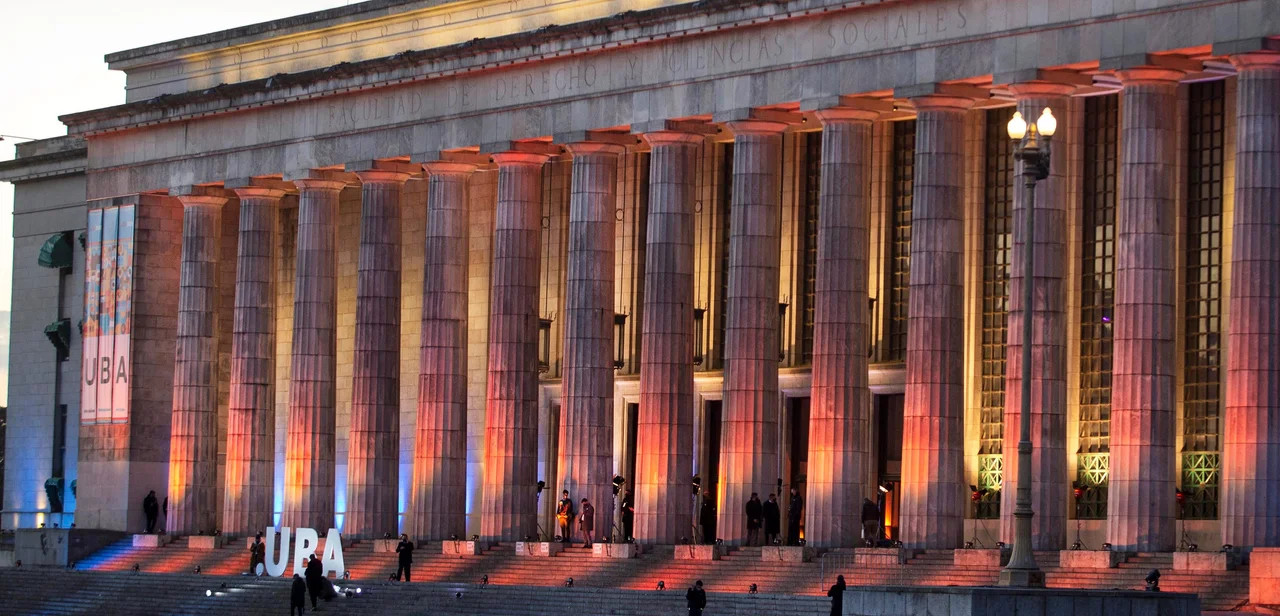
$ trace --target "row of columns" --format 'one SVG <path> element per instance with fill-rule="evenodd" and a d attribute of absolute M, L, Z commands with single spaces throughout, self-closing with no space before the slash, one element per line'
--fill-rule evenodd
<path fill-rule="evenodd" d="M 1173 548 L 1174 338 L 1174 106 L 1179 71 L 1137 66 L 1119 71 L 1123 100 L 1108 540 L 1118 549 L 1151 551 Z M 972 99 L 935 92 L 914 99 L 917 123 L 902 475 L 901 539 L 910 548 L 951 548 L 961 544 L 964 515 L 963 444 L 963 125 Z M 859 505 L 870 477 L 870 396 L 867 383 L 870 136 L 878 111 L 846 101 L 817 113 L 823 127 L 806 536 L 810 546 L 855 545 L 860 535 Z M 1280 339 L 1274 311 L 1280 294 L 1276 176 L 1280 173 L 1280 71 L 1272 55 L 1239 56 L 1237 168 L 1223 493 L 1223 542 L 1239 545 L 1277 545 L 1280 509 L 1258 495 L 1280 493 L 1276 424 L 1280 424 L 1280 365 L 1271 351 Z M 636 533 L 641 541 L 671 544 L 688 535 L 694 512 L 688 489 L 693 467 L 693 215 L 697 150 L 703 136 L 670 125 L 646 134 L 652 148 L 636 472 Z M 743 504 L 752 492 L 769 492 L 777 475 L 778 331 L 781 123 L 748 118 L 729 124 L 735 135 L 721 454 L 720 537 L 734 544 L 747 539 Z M 538 273 L 544 152 L 510 151 L 492 155 L 499 171 L 491 274 L 481 536 L 514 541 L 536 533 Z M 428 539 L 464 534 L 466 471 L 466 227 L 470 163 L 429 162 L 417 429 L 407 531 Z M 614 209 L 619 145 L 573 142 L 560 464 L 566 488 L 597 503 L 597 528 L 610 528 L 613 463 L 613 365 Z M 1066 540 L 1066 331 L 1065 300 L 1066 156 L 1060 152 L 1035 197 L 1040 223 L 1033 238 L 1023 237 L 1026 198 L 1016 190 L 1008 358 L 1032 344 L 1032 373 L 1024 376 L 1016 360 L 1007 367 L 1005 496 L 1014 495 L 1021 378 L 1032 378 L 1034 549 L 1059 549 Z M 399 192 L 407 174 L 373 169 L 359 174 L 363 181 L 347 535 L 373 537 L 397 528 L 400 231 Z M 289 405 L 284 525 L 325 528 L 333 522 L 337 234 L 339 180 L 310 176 L 294 182 L 300 194 L 294 324 Z M 274 252 L 279 189 L 236 187 L 241 199 L 224 531 L 247 535 L 271 522 Z M 181 196 L 185 212 L 171 447 L 171 532 L 191 533 L 216 527 L 216 285 L 221 197 Z M 1044 107 L 1065 109 L 1070 87 L 1034 81 L 1011 87 L 1025 116 L 1035 118 Z M 1035 339 L 1021 340 L 1021 290 L 1030 275 L 1036 311 Z M 1039 255 L 1034 273 L 1023 270 L 1020 246 L 1034 241 Z"/>

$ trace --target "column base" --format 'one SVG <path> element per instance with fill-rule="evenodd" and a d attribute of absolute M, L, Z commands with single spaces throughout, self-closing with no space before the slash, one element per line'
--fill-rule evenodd
<path fill-rule="evenodd" d="M 958 568 L 985 568 L 994 569 L 1007 565 L 1011 554 L 1011 549 L 954 549 L 953 564 Z"/>
<path fill-rule="evenodd" d="M 761 562 L 788 562 L 792 563 L 803 562 L 808 562 L 812 560 L 816 553 L 816 549 L 811 547 L 803 546 L 763 546 L 761 549 Z"/>
<path fill-rule="evenodd" d="M 227 544 L 224 537 L 218 536 L 209 536 L 189 536 L 187 539 L 187 548 L 197 550 L 215 550 Z"/>
<path fill-rule="evenodd" d="M 1233 552 L 1173 552 L 1173 569 L 1177 571 L 1227 571 L 1236 569 L 1240 563 L 1240 558 L 1238 554 Z"/>
<path fill-rule="evenodd" d="M 162 547 L 170 542 L 172 538 L 168 535 L 150 534 L 136 534 L 132 536 L 132 547 L 158 548 Z"/>
<path fill-rule="evenodd" d="M 905 548 L 854 548 L 854 563 L 860 565 L 902 565 L 914 554 L 914 550 L 909 550 Z"/>
<path fill-rule="evenodd" d="M 677 545 L 674 549 L 674 555 L 676 560 L 720 560 L 722 553 L 721 546 L 701 544 L 703 545 Z"/>
<path fill-rule="evenodd" d="M 446 540 L 442 542 L 442 553 L 447 556 L 475 556 L 481 554 L 490 547 L 487 543 L 479 541 Z"/>
<path fill-rule="evenodd" d="M 1249 573 L 1250 603 L 1254 605 L 1280 605 L 1280 548 L 1270 548 L 1254 547 L 1249 554 Z"/>
<path fill-rule="evenodd" d="M 374 553 L 395 553 L 399 543 L 399 539 L 377 539 L 373 541 L 373 549 Z"/>
<path fill-rule="evenodd" d="M 516 553 L 518 556 L 541 557 L 552 557 L 564 550 L 564 544 L 559 542 L 525 542 L 521 541 L 516 543 Z"/>
<path fill-rule="evenodd" d="M 1027 588 L 1045 588 L 1045 576 L 1043 570 L 1010 569 L 1006 568 L 1001 570 L 999 578 L 998 585 L 1004 587 Z"/>
<path fill-rule="evenodd" d="M 1092 568 L 1099 569 L 1116 568 L 1126 557 L 1126 553 L 1103 550 L 1061 550 L 1060 555 L 1060 567 L 1065 568 Z"/>
<path fill-rule="evenodd" d="M 595 543 L 592 547 L 592 556 L 596 558 L 626 559 L 634 558 L 640 553 L 639 546 L 633 543 Z"/>

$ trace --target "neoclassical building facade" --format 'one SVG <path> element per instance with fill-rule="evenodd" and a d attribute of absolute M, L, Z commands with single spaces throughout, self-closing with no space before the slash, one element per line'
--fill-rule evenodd
<path fill-rule="evenodd" d="M 556 533 L 552 511 L 562 489 L 597 504 L 597 529 L 616 525 L 615 475 L 634 493 L 636 541 L 669 545 L 699 538 L 697 512 L 708 497 L 717 510 L 716 536 L 732 544 L 746 540 L 744 505 L 751 493 L 803 496 L 802 532 L 810 546 L 859 545 L 863 497 L 881 503 L 889 535 L 916 549 L 1011 542 L 1021 381 L 1030 378 L 1035 549 L 1064 549 L 1073 541 L 1131 551 L 1171 551 L 1182 542 L 1280 547 L 1280 44 L 1280 13 L 1268 0 L 793 0 L 787 1 L 378 0 L 108 55 L 109 67 L 127 74 L 125 104 L 63 116 L 69 136 L 25 145 L 0 175 L 17 186 L 14 308 L 4 527 L 50 522 L 139 533 L 148 490 L 167 498 L 167 532 L 248 535 L 270 526 L 337 528 L 351 538 L 403 531 L 426 540 L 475 535 L 500 542 Z M 1015 111 L 1033 119 L 1049 108 L 1057 119 L 1050 172 L 1029 204 L 1005 127 Z M 1038 253 L 1029 279 L 1021 254 L 1028 240 Z M 1037 211 L 1032 238 L 1022 227 L 1029 206 Z M 1016 359 L 1031 344 L 1030 373 Z M 1020 334 L 1032 308 L 1032 339 Z"/>

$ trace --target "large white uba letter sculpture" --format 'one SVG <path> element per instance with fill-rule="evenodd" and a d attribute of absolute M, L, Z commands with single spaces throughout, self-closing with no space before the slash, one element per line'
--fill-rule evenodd
<path fill-rule="evenodd" d="M 291 530 L 294 537 L 294 546 L 293 573 L 304 574 L 307 560 L 318 544 L 318 534 L 314 529 L 282 527 L 278 530 L 279 538 L 279 555 L 276 554 L 276 529 L 267 528 L 265 532 L 265 562 L 267 576 L 278 577 L 285 575 L 289 559 Z M 331 573 L 337 578 L 341 578 L 345 572 L 345 566 L 340 535 L 336 528 L 331 528 L 327 532 L 325 546 L 321 557 L 326 577 Z"/>

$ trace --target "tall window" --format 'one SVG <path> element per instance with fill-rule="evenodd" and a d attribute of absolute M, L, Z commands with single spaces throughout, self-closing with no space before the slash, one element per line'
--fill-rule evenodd
<path fill-rule="evenodd" d="M 803 309 L 801 335 L 801 352 L 803 364 L 811 364 L 813 354 L 814 324 L 814 303 L 816 284 L 816 273 L 821 174 L 821 151 L 822 131 L 801 133 L 805 154 L 804 183 L 805 189 L 802 208 L 804 240 L 802 250 L 801 295 Z"/>
<path fill-rule="evenodd" d="M 998 518 L 1000 514 L 1000 491 L 1002 486 L 1005 388 L 1008 306 L 1008 284 L 1012 251 L 1013 161 L 1012 141 L 1007 138 L 1006 127 L 1015 109 L 1010 107 L 987 110 L 984 162 L 984 194 L 982 248 L 982 291 L 980 417 L 979 488 L 984 492 L 977 504 L 977 518 Z"/>
<path fill-rule="evenodd" d="M 1118 95 L 1085 98 L 1084 176 L 1081 279 L 1080 408 L 1077 483 L 1085 492 L 1076 502 L 1076 517 L 1087 519 L 1106 518 L 1110 432 L 1112 359 L 1112 314 L 1114 305 L 1116 184 L 1117 178 Z"/>
<path fill-rule="evenodd" d="M 889 299 L 887 344 L 883 359 L 887 361 L 904 361 L 906 351 L 910 266 L 910 256 L 916 126 L 916 120 L 893 122 L 892 174 L 891 185 Z"/>
<path fill-rule="evenodd" d="M 717 145 L 719 192 L 718 196 L 721 214 L 720 260 L 718 292 L 716 299 L 717 338 L 714 369 L 723 368 L 726 336 L 727 314 L 726 315 L 730 248 L 730 228 L 732 204 L 734 143 L 728 142 Z"/>
<path fill-rule="evenodd" d="M 1217 519 L 1220 458 L 1219 424 L 1222 387 L 1221 334 L 1221 305 L 1225 87 L 1223 81 L 1193 83 L 1189 89 L 1189 110 L 1185 274 L 1183 449 L 1181 485 L 1184 495 L 1182 515 L 1187 519 Z"/>

